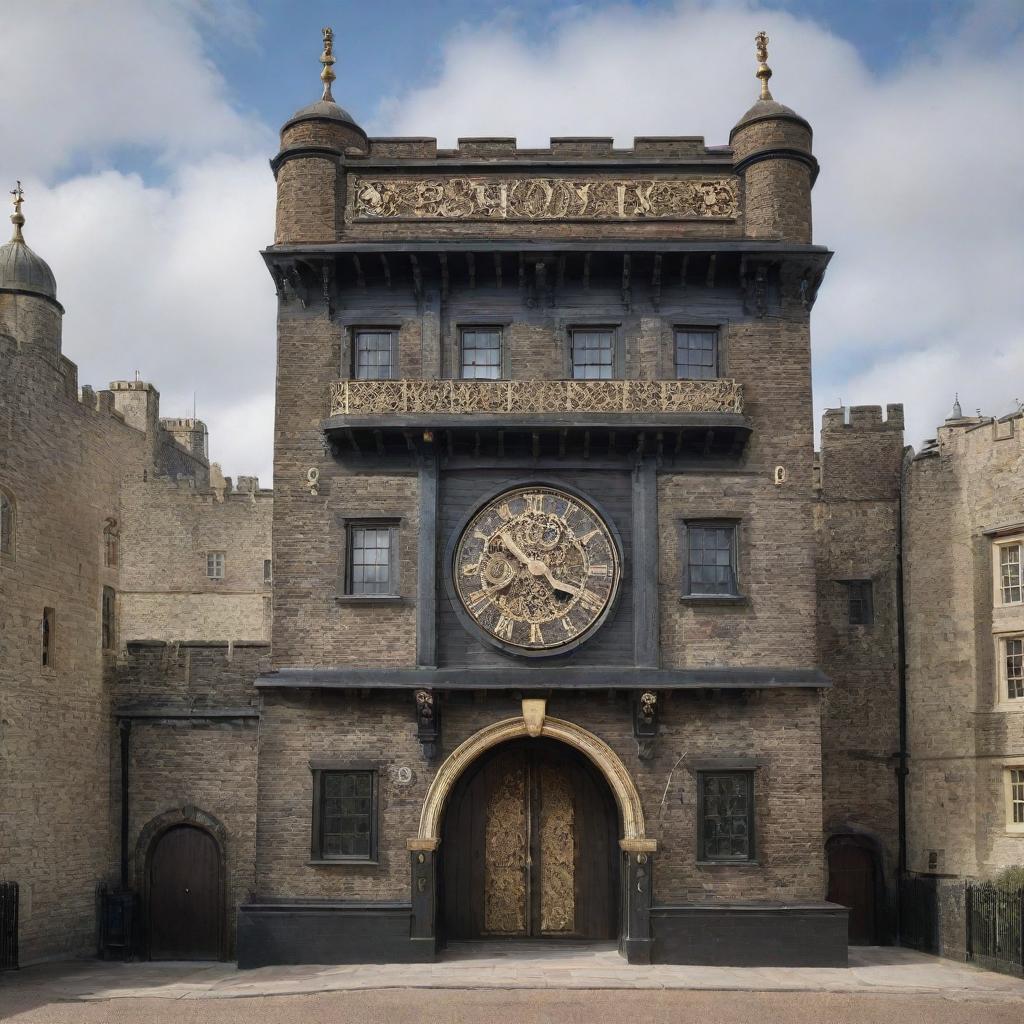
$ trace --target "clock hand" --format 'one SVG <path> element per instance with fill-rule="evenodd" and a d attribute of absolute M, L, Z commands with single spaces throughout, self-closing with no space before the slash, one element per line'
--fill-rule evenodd
<path fill-rule="evenodd" d="M 550 570 L 544 562 L 527 556 L 511 537 L 507 529 L 499 532 L 498 536 L 508 548 L 525 566 L 530 573 L 536 576 L 543 576 L 554 589 L 560 590 L 573 596 L 579 596 L 579 590 L 557 580 L 553 576 Z"/>

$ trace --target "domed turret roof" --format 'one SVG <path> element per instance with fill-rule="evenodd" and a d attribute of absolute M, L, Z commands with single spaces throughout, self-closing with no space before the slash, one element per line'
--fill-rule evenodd
<path fill-rule="evenodd" d="M 772 71 L 767 63 L 767 52 L 768 36 L 763 32 L 759 32 L 755 39 L 758 64 L 756 75 L 761 84 L 760 97 L 737 122 L 730 133 L 730 137 L 740 128 L 753 122 L 770 118 L 792 119 L 799 122 L 810 130 L 811 126 L 804 118 L 789 107 L 776 101 L 769 90 L 768 82 L 772 75 Z"/>
<path fill-rule="evenodd" d="M 323 66 L 320 76 L 323 86 L 322 99 L 301 108 L 285 123 L 285 128 L 299 121 L 315 119 L 324 119 L 337 121 L 351 126 L 361 133 L 365 134 L 349 112 L 335 102 L 332 93 L 332 83 L 337 79 L 332 67 L 336 62 L 333 53 L 333 30 L 326 26 L 322 31 L 324 48 L 319 61 Z"/>
<path fill-rule="evenodd" d="M 24 240 L 22 230 L 25 220 L 21 210 L 23 195 L 19 182 L 17 188 L 13 191 L 15 212 L 10 218 L 15 227 L 12 239 L 0 248 L 0 291 L 11 291 L 34 294 L 56 301 L 56 284 L 54 276 L 48 264 L 31 249 Z"/>

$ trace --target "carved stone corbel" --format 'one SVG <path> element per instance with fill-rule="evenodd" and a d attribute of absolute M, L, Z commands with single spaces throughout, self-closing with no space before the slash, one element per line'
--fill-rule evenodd
<path fill-rule="evenodd" d="M 440 743 L 441 730 L 440 721 L 440 709 L 437 702 L 435 691 L 426 689 L 417 689 L 415 693 L 415 708 L 417 728 L 417 738 L 421 744 L 424 757 L 428 760 L 433 760 L 437 755 Z"/>
<path fill-rule="evenodd" d="M 760 318 L 764 316 L 767 310 L 768 264 L 763 262 L 748 262 L 744 259 L 741 264 L 740 283 L 743 294 L 744 311 L 749 314 L 753 314 Z"/>
<path fill-rule="evenodd" d="M 654 745 L 657 734 L 657 722 L 659 710 L 659 699 L 657 693 L 650 691 L 642 691 L 634 703 L 634 717 L 633 721 L 634 735 L 637 742 L 638 757 L 643 760 L 651 759 L 654 752 Z"/>

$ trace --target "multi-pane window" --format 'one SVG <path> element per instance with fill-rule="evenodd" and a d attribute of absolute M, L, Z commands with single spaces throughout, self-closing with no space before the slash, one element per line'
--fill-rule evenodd
<path fill-rule="evenodd" d="M 390 379 L 393 375 L 393 333 L 388 331 L 357 331 L 354 335 L 353 358 L 353 378 L 362 380 L 377 379 Z"/>
<path fill-rule="evenodd" d="M 263 562 L 263 580 L 268 583 L 272 581 L 272 559 L 265 559 Z"/>
<path fill-rule="evenodd" d="M 15 512 L 13 499 L 4 491 L 0 489 L 0 554 L 12 555 L 14 551 Z"/>
<path fill-rule="evenodd" d="M 119 560 L 119 538 L 116 519 L 108 519 L 104 529 L 104 563 L 106 567 L 117 567 Z"/>
<path fill-rule="evenodd" d="M 738 595 L 736 563 L 736 539 L 737 529 L 735 523 L 688 523 L 686 527 L 687 547 L 687 568 L 684 591 L 690 595 L 716 595 L 733 596 Z"/>
<path fill-rule="evenodd" d="M 1024 638 L 1016 637 L 1002 640 L 1007 692 L 1007 699 L 1017 699 L 1024 698 Z"/>
<path fill-rule="evenodd" d="M 102 591 L 101 625 L 102 641 L 102 649 L 106 651 L 115 649 L 116 641 L 115 627 L 116 619 L 115 592 L 113 588 L 105 586 Z"/>
<path fill-rule="evenodd" d="M 572 330 L 571 342 L 572 374 L 573 379 L 612 379 L 614 375 L 614 332 L 607 329 Z"/>
<path fill-rule="evenodd" d="M 1022 544 L 1008 544 L 999 547 L 999 576 L 1002 604 L 1022 603 Z"/>
<path fill-rule="evenodd" d="M 320 860 L 375 860 L 377 849 L 376 805 L 377 797 L 376 771 L 370 770 L 324 770 L 315 772 L 314 830 L 312 848 L 313 858 Z"/>
<path fill-rule="evenodd" d="M 1024 768 L 1010 768 L 1009 773 L 1009 791 L 1008 824 L 1016 830 L 1024 830 Z"/>
<path fill-rule="evenodd" d="M 396 556 L 397 528 L 393 523 L 370 523 L 349 525 L 348 531 L 347 583 L 346 592 L 351 595 L 397 595 L 398 589 Z"/>
<path fill-rule="evenodd" d="M 848 605 L 848 620 L 850 625 L 873 625 L 873 591 L 872 580 L 850 580 L 846 581 Z"/>
<path fill-rule="evenodd" d="M 207 577 L 210 579 L 222 580 L 225 576 L 225 552 L 207 552 Z"/>
<path fill-rule="evenodd" d="M 475 328 L 463 330 L 461 337 L 461 377 L 467 379 L 501 379 L 501 331 L 496 328 Z"/>
<path fill-rule="evenodd" d="M 754 827 L 753 772 L 749 771 L 699 772 L 699 859 L 706 861 L 748 861 L 754 859 Z"/>
<path fill-rule="evenodd" d="M 41 622 L 41 663 L 43 667 L 53 667 L 55 655 L 55 610 L 51 607 L 44 607 Z"/>
<path fill-rule="evenodd" d="M 715 379 L 718 375 L 718 334 L 717 330 L 677 329 L 675 333 L 675 367 L 676 377 L 680 379 Z"/>

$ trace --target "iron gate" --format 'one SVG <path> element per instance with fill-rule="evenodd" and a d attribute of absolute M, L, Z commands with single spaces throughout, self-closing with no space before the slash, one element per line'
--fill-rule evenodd
<path fill-rule="evenodd" d="M 965 894 L 967 959 L 985 968 L 1024 977 L 1024 888 L 1009 888 L 987 883 L 966 883 Z"/>
<path fill-rule="evenodd" d="M 900 880 L 900 943 L 934 955 L 939 952 L 939 938 L 937 881 L 933 876 L 906 876 Z"/>
<path fill-rule="evenodd" d="M 18 918 L 19 888 L 16 882 L 0 882 L 0 970 L 18 967 Z"/>

